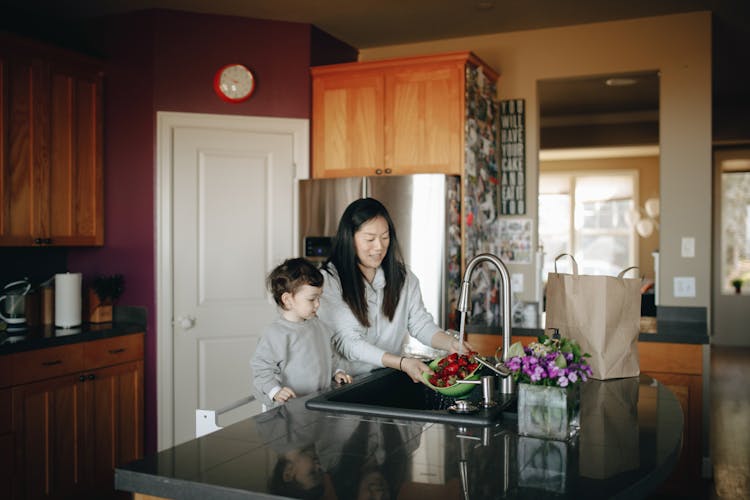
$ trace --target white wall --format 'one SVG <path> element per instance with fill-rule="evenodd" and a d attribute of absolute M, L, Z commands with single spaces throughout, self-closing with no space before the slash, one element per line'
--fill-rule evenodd
<path fill-rule="evenodd" d="M 537 90 L 537 81 L 541 79 L 651 70 L 659 70 L 661 74 L 660 113 L 661 186 L 660 281 L 659 299 L 661 305 L 710 307 L 711 276 L 711 12 L 692 13 L 549 29 L 523 31 L 364 49 L 359 53 L 362 61 L 463 50 L 471 50 L 501 74 L 498 86 L 498 99 L 522 98 L 526 100 L 527 154 L 527 186 L 528 215 L 536 220 L 537 202 L 539 128 Z M 675 276 L 692 276 L 696 278 L 696 298 L 673 297 L 672 283 Z M 695 237 L 695 258 L 686 259 L 679 256 L 682 236 Z M 524 272 L 526 283 L 532 283 L 532 270 L 527 266 L 509 266 L 511 272 Z"/>

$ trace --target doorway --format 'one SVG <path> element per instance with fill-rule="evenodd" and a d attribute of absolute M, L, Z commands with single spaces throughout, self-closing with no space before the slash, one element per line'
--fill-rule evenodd
<path fill-rule="evenodd" d="M 542 288 L 558 254 L 573 253 L 584 273 L 614 275 L 629 266 L 637 266 L 644 280 L 644 288 L 651 304 L 655 304 L 658 279 L 656 261 L 659 245 L 660 142 L 659 131 L 660 73 L 654 70 L 636 72 L 539 80 L 537 84 L 540 118 L 538 228 L 538 242 L 543 254 L 541 273 Z"/>
<path fill-rule="evenodd" d="M 747 327 L 748 311 L 750 304 L 750 147 L 718 149 L 714 153 L 714 235 L 713 239 L 712 332 L 711 344 L 726 346 L 750 346 L 750 338 Z"/>
<path fill-rule="evenodd" d="M 157 150 L 157 346 L 158 448 L 162 450 L 195 437 L 195 409 L 221 409 L 251 394 L 250 360 L 263 329 L 276 314 L 273 302 L 265 290 L 265 276 L 276 264 L 296 253 L 297 215 L 297 180 L 308 176 L 309 126 L 307 120 L 159 112 L 157 116 L 158 127 Z M 220 425 L 228 425 L 261 411 L 258 402 L 231 412 Z"/>

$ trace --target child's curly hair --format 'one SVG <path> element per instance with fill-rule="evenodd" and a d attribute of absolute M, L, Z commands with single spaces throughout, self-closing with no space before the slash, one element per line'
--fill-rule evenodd
<path fill-rule="evenodd" d="M 322 273 L 310 262 L 303 258 L 288 259 L 271 271 L 266 280 L 266 284 L 268 289 L 272 294 L 275 301 L 279 306 L 283 307 L 282 298 L 283 294 L 287 292 L 293 294 L 303 285 L 309 285 L 315 287 L 322 287 L 324 280 Z"/>

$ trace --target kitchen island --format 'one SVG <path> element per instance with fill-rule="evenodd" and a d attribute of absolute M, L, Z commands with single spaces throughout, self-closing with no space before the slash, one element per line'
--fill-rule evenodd
<path fill-rule="evenodd" d="M 658 381 L 646 375 L 631 378 L 605 381 L 592 380 L 583 385 L 581 399 L 581 428 L 577 437 L 567 442 L 518 436 L 516 415 L 509 411 L 494 425 L 474 426 L 368 416 L 306 409 L 305 402 L 313 396 L 293 400 L 286 405 L 116 469 L 115 488 L 134 493 L 136 498 L 211 499 L 296 498 L 356 499 L 361 493 L 380 494 L 380 498 L 613 498 L 643 498 L 656 489 L 671 472 L 679 455 L 683 425 L 683 412 L 673 393 Z"/>

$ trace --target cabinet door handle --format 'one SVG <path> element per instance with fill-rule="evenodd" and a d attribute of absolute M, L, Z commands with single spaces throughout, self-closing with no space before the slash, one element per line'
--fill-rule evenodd
<path fill-rule="evenodd" d="M 52 239 L 50 238 L 44 238 L 43 241 L 44 244 L 50 244 L 52 243 Z"/>
<path fill-rule="evenodd" d="M 42 362 L 42 365 L 45 366 L 52 366 L 62 364 L 62 360 L 56 360 L 52 361 L 48 361 Z"/>
<path fill-rule="evenodd" d="M 381 169 L 376 169 L 375 172 L 376 175 L 381 175 L 383 172 L 383 170 Z"/>
<path fill-rule="evenodd" d="M 88 377 L 89 380 L 94 380 L 96 377 L 96 375 L 94 374 L 89 374 Z"/>
<path fill-rule="evenodd" d="M 126 348 L 119 348 L 117 349 L 112 349 L 108 351 L 112 355 L 121 353 L 126 351 Z"/>
<path fill-rule="evenodd" d="M 392 172 L 393 171 L 389 168 L 386 168 L 385 171 L 386 174 L 391 174 Z"/>
<path fill-rule="evenodd" d="M 82 382 L 86 381 L 85 380 L 85 376 L 84 375 L 80 375 L 79 377 L 79 381 Z"/>
<path fill-rule="evenodd" d="M 35 238 L 34 240 L 34 244 L 38 244 L 38 245 L 43 243 L 43 240 L 40 238 Z"/>

